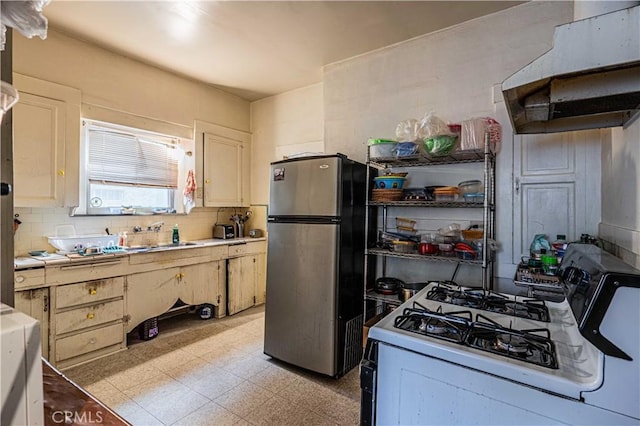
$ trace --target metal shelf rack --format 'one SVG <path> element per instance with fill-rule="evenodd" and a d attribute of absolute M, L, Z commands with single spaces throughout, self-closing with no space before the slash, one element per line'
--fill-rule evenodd
<path fill-rule="evenodd" d="M 367 215 L 366 219 L 367 229 L 377 219 L 377 210 L 382 208 L 382 231 L 387 231 L 388 207 L 455 208 L 474 208 L 483 209 L 483 258 L 475 260 L 465 260 L 455 257 L 435 256 L 401 253 L 375 248 L 372 239 L 377 237 L 370 233 L 367 237 L 367 243 L 365 277 L 365 314 L 368 318 L 369 304 L 375 304 L 375 314 L 385 310 L 390 306 L 394 307 L 401 304 L 397 296 L 380 295 L 371 290 L 375 277 L 375 263 L 372 259 L 382 258 L 382 275 L 385 275 L 387 259 L 399 258 L 433 262 L 445 262 L 456 265 L 456 269 L 463 264 L 479 266 L 482 268 L 482 288 L 489 290 L 493 288 L 493 258 L 487 248 L 489 239 L 493 239 L 495 235 L 495 153 L 490 150 L 490 134 L 486 133 L 484 143 L 484 149 L 476 150 L 456 151 L 448 155 L 438 156 L 423 154 L 401 157 L 378 158 L 372 159 L 368 149 L 367 156 L 368 171 L 367 182 Z M 444 202 L 417 200 L 389 201 L 370 201 L 373 169 L 383 170 L 388 169 L 401 168 L 443 166 L 464 163 L 483 163 L 483 178 L 485 189 L 485 197 L 483 202 L 470 202 L 458 201 Z"/>

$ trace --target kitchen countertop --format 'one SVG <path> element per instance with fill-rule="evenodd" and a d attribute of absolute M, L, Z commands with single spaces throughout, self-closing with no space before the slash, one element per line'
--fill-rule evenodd
<path fill-rule="evenodd" d="M 150 248 L 147 250 L 141 247 L 140 250 L 132 249 L 128 251 L 120 253 L 104 253 L 84 256 L 76 253 L 64 254 L 49 254 L 46 256 L 22 256 L 14 258 L 14 270 L 41 268 L 47 266 L 56 266 L 62 264 L 74 262 L 85 262 L 93 260 L 97 262 L 111 258 L 122 257 L 144 253 L 164 251 L 190 249 L 210 246 L 231 245 L 244 244 L 257 241 L 265 241 L 266 237 L 259 238 L 210 239 L 194 240 L 187 241 L 189 244 L 176 246 L 168 244 Z"/>

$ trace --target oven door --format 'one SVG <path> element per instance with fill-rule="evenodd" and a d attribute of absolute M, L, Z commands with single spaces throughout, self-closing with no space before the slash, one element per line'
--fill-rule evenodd
<path fill-rule="evenodd" d="M 360 426 L 371 426 L 375 424 L 375 415 L 377 376 L 377 354 L 378 342 L 372 339 L 368 339 L 363 358 L 360 367 L 361 406 L 361 413 Z"/>
<path fill-rule="evenodd" d="M 480 424 L 510 425 L 517 424 L 633 424 L 636 420 L 569 398 L 552 394 L 532 387 L 445 360 L 424 355 L 378 341 L 373 398 L 373 424 L 386 425 L 392 424 L 411 425 L 436 424 L 441 425 Z M 363 384 L 363 420 L 365 404 L 365 388 Z"/>

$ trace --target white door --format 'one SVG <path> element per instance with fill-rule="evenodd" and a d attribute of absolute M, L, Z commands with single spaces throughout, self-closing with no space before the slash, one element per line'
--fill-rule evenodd
<path fill-rule="evenodd" d="M 566 235 L 568 241 L 578 240 L 582 233 L 597 234 L 600 217 L 600 130 L 537 135 L 514 135 L 514 168 L 513 239 L 512 260 L 514 267 L 520 262 L 521 257 L 529 254 L 529 246 L 536 234 L 545 234 L 551 243 L 559 233 Z"/>

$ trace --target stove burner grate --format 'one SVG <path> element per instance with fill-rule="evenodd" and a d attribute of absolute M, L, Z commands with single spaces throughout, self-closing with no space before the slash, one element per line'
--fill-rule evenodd
<path fill-rule="evenodd" d="M 503 327 L 497 323 L 479 314 L 467 335 L 466 343 L 470 346 L 481 350 L 516 359 L 548 368 L 557 369 L 558 365 L 555 353 L 555 346 L 550 337 L 549 329 L 540 329 L 518 330 Z"/>
<path fill-rule="evenodd" d="M 394 325 L 397 328 L 424 335 L 462 344 L 465 339 L 466 333 L 470 326 L 472 315 L 470 311 L 465 311 L 442 313 L 441 308 L 436 312 L 431 311 L 415 301 L 414 308 L 405 308 L 402 315 L 398 316 L 395 320 Z"/>
<path fill-rule="evenodd" d="M 428 291 L 426 297 L 429 300 L 471 308 L 494 312 L 517 317 L 531 319 L 546 322 L 550 322 L 549 312 L 544 301 L 538 300 L 532 300 L 514 301 L 509 299 L 503 295 L 489 291 L 469 289 L 453 288 L 448 284 L 440 283 Z"/>

